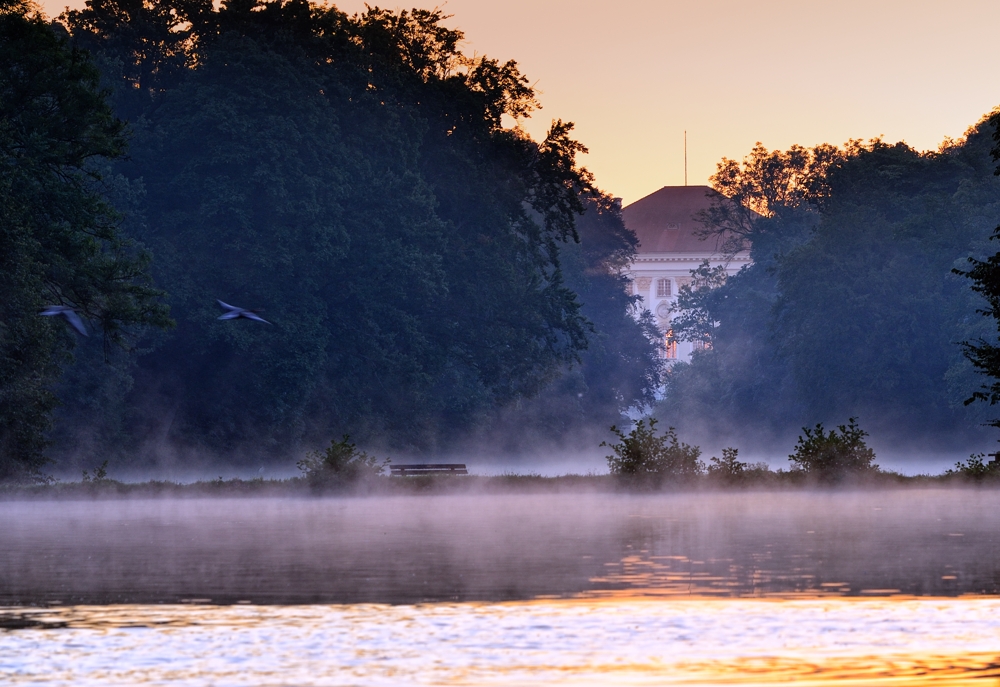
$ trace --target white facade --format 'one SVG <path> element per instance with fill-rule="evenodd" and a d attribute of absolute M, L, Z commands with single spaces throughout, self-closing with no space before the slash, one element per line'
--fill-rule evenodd
<path fill-rule="evenodd" d="M 683 341 L 677 343 L 670 338 L 670 324 L 679 288 L 691 282 L 691 271 L 697 269 L 705 260 L 709 260 L 712 267 L 725 264 L 728 275 L 734 274 L 744 265 L 749 263 L 749 256 L 739 255 L 729 261 L 720 260 L 718 255 L 707 254 L 703 255 L 660 253 L 639 253 L 629 269 L 629 274 L 632 284 L 632 293 L 642 298 L 644 307 L 652 313 L 664 337 L 663 353 L 666 359 L 688 361 L 696 343 Z"/>
<path fill-rule="evenodd" d="M 724 265 L 728 274 L 733 275 L 750 262 L 749 253 L 741 253 L 725 261 L 718 248 L 718 239 L 700 236 L 704 226 L 698 214 L 723 198 L 706 186 L 680 187 L 666 187 L 624 208 L 623 215 L 626 225 L 635 232 L 639 240 L 637 257 L 628 270 L 633 294 L 641 296 L 644 308 L 652 313 L 664 337 L 663 354 L 669 360 L 688 361 L 697 343 L 673 341 L 670 326 L 679 289 L 693 280 L 691 273 L 707 260 L 712 267 Z"/>

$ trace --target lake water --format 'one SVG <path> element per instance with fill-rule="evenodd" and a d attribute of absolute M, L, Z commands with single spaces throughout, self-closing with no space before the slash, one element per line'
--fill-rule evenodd
<path fill-rule="evenodd" d="M 386 685 L 571 684 L 821 684 L 1000 684 L 1000 492 L 989 490 L 906 490 L 888 491 L 621 495 L 601 493 L 288 499 L 196 499 L 0 502 L 0 680 L 5 684 Z"/>

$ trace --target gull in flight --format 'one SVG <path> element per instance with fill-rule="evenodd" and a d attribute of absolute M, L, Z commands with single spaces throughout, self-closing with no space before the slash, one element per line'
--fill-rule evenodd
<path fill-rule="evenodd" d="M 256 314 L 257 310 L 247 309 L 231 305 L 217 299 L 220 306 L 227 311 L 217 319 L 222 320 L 227 320 L 241 318 L 245 318 L 269 324 L 272 324 Z"/>
<path fill-rule="evenodd" d="M 68 306 L 56 305 L 49 305 L 38 315 L 45 316 L 63 316 L 78 333 L 84 336 L 89 336 L 82 320 L 74 309 Z"/>

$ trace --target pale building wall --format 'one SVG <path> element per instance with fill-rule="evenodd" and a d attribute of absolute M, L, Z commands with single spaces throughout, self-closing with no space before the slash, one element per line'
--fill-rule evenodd
<path fill-rule="evenodd" d="M 748 254 L 741 254 L 728 261 L 723 261 L 720 256 L 707 252 L 703 254 L 659 253 L 639 253 L 627 273 L 632 285 L 632 294 L 642 297 L 642 308 L 652 313 L 659 328 L 665 335 L 669 331 L 674 307 L 680 287 L 690 283 L 691 273 L 707 260 L 712 267 L 725 265 L 727 274 L 733 275 L 750 262 Z M 671 360 L 689 361 L 694 347 L 694 342 L 676 342 L 675 357 L 671 359 L 664 343 L 664 354 Z M 670 295 L 661 295 L 659 280 L 667 280 Z"/>
<path fill-rule="evenodd" d="M 671 360 L 689 361 L 695 344 L 691 342 L 678 342 L 673 346 L 667 345 L 667 338 L 679 289 L 692 280 L 691 273 L 707 260 L 712 267 L 724 265 L 728 274 L 733 275 L 750 262 L 748 253 L 741 253 L 726 261 L 719 249 L 721 237 L 704 237 L 703 213 L 714 204 L 730 201 L 707 186 L 674 186 L 665 187 L 625 207 L 622 214 L 626 226 L 634 232 L 639 241 L 637 256 L 627 271 L 635 295 L 641 296 L 643 308 L 651 312 L 664 335 L 664 355 Z M 659 286 L 661 280 L 666 280 L 663 287 Z"/>

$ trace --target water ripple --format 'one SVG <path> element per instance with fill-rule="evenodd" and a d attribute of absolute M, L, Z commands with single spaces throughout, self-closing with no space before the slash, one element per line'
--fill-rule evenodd
<path fill-rule="evenodd" d="M 685 684 L 771 684 L 793 680 L 798 684 L 838 682 L 845 684 L 962 684 L 1000 678 L 1000 599 L 845 599 L 781 600 L 596 601 L 592 600 L 408 605 L 282 606 L 117 606 L 3 610 L 6 616 L 18 613 L 39 621 L 34 627 L 0 632 L 0 670 L 6 684 L 115 685 L 182 683 L 188 685 L 294 685 Z"/>

